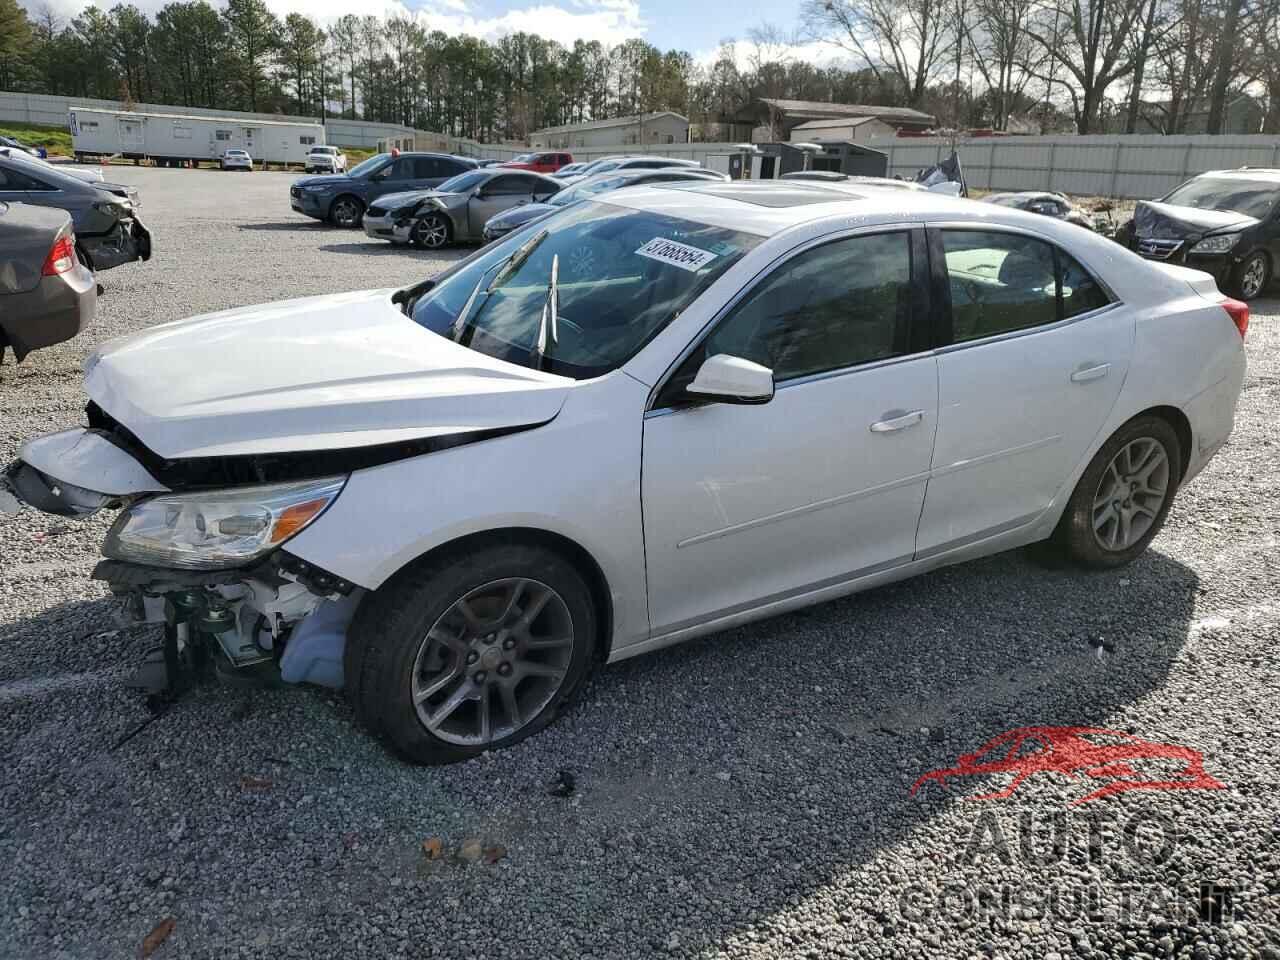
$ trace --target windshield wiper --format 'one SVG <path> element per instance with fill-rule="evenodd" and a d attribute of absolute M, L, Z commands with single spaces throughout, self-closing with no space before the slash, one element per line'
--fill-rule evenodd
<path fill-rule="evenodd" d="M 534 353 L 537 360 L 536 369 L 542 369 L 549 337 L 551 343 L 558 343 L 558 254 L 553 256 L 547 294 L 542 311 Z"/>
<path fill-rule="evenodd" d="M 490 285 L 483 290 L 486 299 L 524 263 L 549 233 L 544 228 L 523 244 L 507 259 L 487 269 L 481 275 L 451 327 L 452 338 L 456 341 L 462 332 L 485 283 L 486 277 L 494 271 L 498 271 Z"/>

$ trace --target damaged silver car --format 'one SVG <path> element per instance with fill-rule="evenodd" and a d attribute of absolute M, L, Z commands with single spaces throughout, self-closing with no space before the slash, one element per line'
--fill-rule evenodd
<path fill-rule="evenodd" d="M 485 223 L 500 213 L 523 205 L 544 203 L 564 186 L 557 180 L 537 173 L 492 167 L 467 172 L 452 178 L 434 189 L 390 194 L 377 199 L 364 215 L 364 230 L 369 237 L 399 243 L 410 243 L 420 248 L 437 249 L 449 244 L 482 241 Z"/>
<path fill-rule="evenodd" d="M 40 166 L 0 151 L 0 201 L 63 209 L 71 215 L 76 239 L 76 251 L 81 261 L 92 271 L 99 272 L 130 262 L 150 259 L 152 247 L 151 235 L 138 216 L 139 200 L 136 188 L 107 182 L 89 182 L 48 165 Z"/>

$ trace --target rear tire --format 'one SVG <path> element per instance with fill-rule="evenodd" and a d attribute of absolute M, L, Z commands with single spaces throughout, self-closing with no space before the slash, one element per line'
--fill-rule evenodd
<path fill-rule="evenodd" d="M 422 764 L 452 763 L 515 744 L 551 723 L 580 690 L 593 663 L 598 617 L 589 587 L 574 566 L 560 554 L 538 546 L 517 544 L 483 546 L 409 567 L 364 600 L 349 630 L 344 656 L 345 690 L 359 720 L 409 761 Z"/>
<path fill-rule="evenodd" d="M 1181 478 L 1181 445 L 1177 433 L 1165 419 L 1152 415 L 1138 416 L 1121 427 L 1098 451 L 1078 482 L 1050 541 L 1065 558 L 1086 569 L 1113 569 L 1129 563 L 1145 550 L 1163 526 Z"/>

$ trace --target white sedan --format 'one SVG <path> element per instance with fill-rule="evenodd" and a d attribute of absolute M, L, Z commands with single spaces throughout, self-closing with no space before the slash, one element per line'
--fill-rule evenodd
<path fill-rule="evenodd" d="M 251 155 L 243 149 L 227 149 L 222 155 L 220 165 L 222 170 L 239 169 L 253 171 L 253 161 Z"/>
<path fill-rule="evenodd" d="M 573 699 L 592 666 L 976 557 L 1044 540 L 1082 567 L 1114 569 L 1136 558 L 1159 532 L 1175 495 L 1228 439 L 1243 378 L 1247 306 L 1222 297 L 1206 274 L 1146 261 L 1103 238 L 1038 215 L 925 193 L 867 190 L 863 197 L 810 184 L 692 183 L 630 188 L 568 208 L 409 288 L 334 295 L 233 310 L 155 328 L 102 346 L 86 362 L 90 425 L 29 441 L 7 476 L 11 495 L 63 516 L 121 506 L 95 575 L 134 600 L 139 617 L 165 623 L 167 680 L 178 685 L 210 655 L 228 667 L 277 662 L 283 679 L 344 686 L 359 718 L 415 762 L 451 762 L 514 743 L 547 725 Z"/>

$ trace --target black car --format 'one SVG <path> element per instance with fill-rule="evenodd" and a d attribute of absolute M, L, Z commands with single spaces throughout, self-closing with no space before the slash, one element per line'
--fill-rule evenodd
<path fill-rule="evenodd" d="M 1244 301 L 1260 296 L 1274 275 L 1280 251 L 1280 170 L 1243 168 L 1236 170 L 1206 172 L 1182 184 L 1160 200 L 1138 202 L 1132 219 L 1117 231 L 1116 240 L 1145 258 L 1184 265 L 1212 274 L 1225 292 Z"/>
<path fill-rule="evenodd" d="M 459 174 L 476 168 L 477 164 L 473 159 L 433 153 L 406 153 L 378 154 L 364 161 L 343 174 L 311 176 L 299 179 L 290 187 L 290 202 L 293 210 L 321 220 L 328 220 L 340 227 L 355 228 L 361 225 L 364 213 L 372 201 L 385 194 L 430 189 Z"/>

